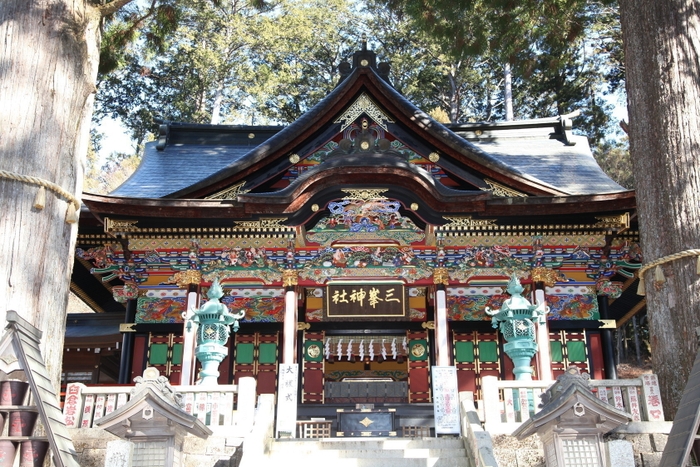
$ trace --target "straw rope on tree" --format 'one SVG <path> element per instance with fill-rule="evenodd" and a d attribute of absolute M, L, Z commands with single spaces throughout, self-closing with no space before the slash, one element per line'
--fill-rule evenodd
<path fill-rule="evenodd" d="M 645 272 L 652 268 L 656 268 L 654 272 L 655 282 L 660 284 L 665 282 L 665 278 L 662 270 L 660 266 L 667 263 L 680 259 L 694 256 L 698 258 L 696 269 L 696 273 L 700 275 L 700 249 L 690 249 L 665 256 L 645 265 L 639 270 L 638 275 L 640 281 L 637 293 L 640 295 L 645 295 L 645 281 L 643 276 Z"/>
<path fill-rule="evenodd" d="M 66 216 L 66 222 L 70 224 L 77 222 L 78 218 L 77 213 L 80 208 L 80 201 L 61 187 L 51 182 L 37 177 L 27 176 L 11 172 L 0 170 L 0 178 L 14 180 L 39 186 L 40 187 L 34 201 L 33 207 L 41 211 L 45 206 L 45 192 L 47 188 L 68 201 L 68 206 Z"/>

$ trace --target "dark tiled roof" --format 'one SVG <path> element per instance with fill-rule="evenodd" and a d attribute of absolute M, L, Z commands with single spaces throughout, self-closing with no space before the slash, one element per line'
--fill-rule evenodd
<path fill-rule="evenodd" d="M 332 106 L 343 99 L 349 102 L 356 94 L 347 94 L 359 76 L 364 74 L 367 80 L 376 86 L 376 91 L 390 99 L 410 121 L 463 156 L 501 174 L 537 185 L 550 192 L 565 195 L 603 194 L 627 191 L 608 177 L 600 168 L 593 157 L 585 137 L 557 132 L 558 118 L 490 124 L 441 125 L 404 98 L 371 68 L 355 70 L 324 99 L 288 127 L 242 127 L 176 124 L 166 126 L 166 136 L 161 135 L 160 150 L 152 143 L 147 144 L 141 166 L 124 184 L 110 194 L 116 196 L 140 198 L 187 197 L 191 193 L 231 176 L 260 161 L 273 152 L 287 146 L 310 127 L 318 124 L 328 116 Z"/>
<path fill-rule="evenodd" d="M 521 173 L 526 177 L 554 187 L 571 195 L 601 194 L 628 191 L 604 173 L 592 155 L 586 137 L 582 136 L 574 136 L 570 139 L 576 145 L 567 145 L 560 139 L 547 137 L 533 138 L 498 137 L 490 140 L 470 141 L 475 145 L 495 159 Z"/>
<path fill-rule="evenodd" d="M 140 198 L 161 198 L 186 188 L 239 161 L 247 154 L 279 131 L 282 127 L 217 126 L 204 125 L 170 124 L 171 134 L 167 136 L 167 144 L 163 141 L 146 143 L 141 164 L 128 180 L 110 194 L 114 196 Z"/>
<path fill-rule="evenodd" d="M 169 146 L 166 151 L 160 151 L 156 149 L 156 143 L 147 143 L 140 166 L 124 183 L 110 194 L 114 196 L 140 198 L 162 198 L 187 187 L 200 180 L 206 178 L 221 168 L 241 159 L 251 149 L 238 147 L 194 146 L 185 145 L 179 146 Z"/>

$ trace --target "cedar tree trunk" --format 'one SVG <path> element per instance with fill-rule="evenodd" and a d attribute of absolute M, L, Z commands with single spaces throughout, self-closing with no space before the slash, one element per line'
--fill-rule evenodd
<path fill-rule="evenodd" d="M 0 170 L 7 173 L 39 178 L 55 184 L 79 200 L 82 186 L 83 164 L 87 151 L 99 52 L 99 13 L 85 0 L 0 0 L 0 9 Z M 47 190 L 45 207 L 42 211 L 33 207 L 38 186 L 0 176 L 0 200 L 2 212 L 0 217 L 0 330 L 4 328 L 6 310 L 15 310 L 43 332 L 41 350 L 53 383 L 59 388 L 68 299 L 77 230 L 77 225 L 65 223 L 68 201 L 61 196 Z"/>
<path fill-rule="evenodd" d="M 625 48 L 626 80 L 628 98 L 630 151 L 634 169 L 641 239 L 645 263 L 689 249 L 700 249 L 700 37 L 699 4 L 697 0 L 620 0 L 621 21 Z M 700 326 L 700 277 L 696 273 L 696 258 L 686 258 L 666 263 L 662 268 L 667 281 L 663 284 L 654 282 L 654 271 L 650 270 L 644 275 L 651 342 L 653 370 L 659 377 L 666 418 L 673 419 L 697 351 L 696 327 Z"/>

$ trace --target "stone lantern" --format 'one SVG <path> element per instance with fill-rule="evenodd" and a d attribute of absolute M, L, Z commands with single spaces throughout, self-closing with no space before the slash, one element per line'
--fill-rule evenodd
<path fill-rule="evenodd" d="M 506 290 L 512 296 L 505 301 L 500 309 L 492 310 L 486 306 L 485 311 L 492 319 L 493 328 L 499 328 L 507 343 L 504 346 L 504 350 L 514 363 L 514 368 L 513 372 L 517 380 L 531 380 L 533 370 L 530 364 L 533 357 L 537 351 L 537 345 L 535 339 L 535 321 L 543 323 L 546 318 L 545 316 L 549 309 L 545 304 L 533 305 L 521 295 L 524 289 L 517 277 L 513 274 Z"/>
<path fill-rule="evenodd" d="M 239 328 L 239 320 L 243 318 L 245 314 L 244 309 L 234 315 L 228 309 L 220 300 L 223 295 L 223 290 L 217 277 L 212 284 L 207 294 L 209 298 L 199 309 L 194 311 L 187 324 L 188 332 L 191 328 L 192 321 L 199 325 L 197 331 L 197 345 L 195 349 L 195 356 L 201 363 L 202 367 L 200 372 L 201 380 L 200 385 L 217 385 L 219 373 L 218 367 L 221 362 L 228 354 L 228 350 L 225 346 L 230 334 L 229 326 L 233 325 L 233 331 L 237 332 Z"/>

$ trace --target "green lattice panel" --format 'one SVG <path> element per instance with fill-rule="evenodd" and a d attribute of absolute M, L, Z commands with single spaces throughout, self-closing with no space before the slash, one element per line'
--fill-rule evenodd
<path fill-rule="evenodd" d="M 254 360 L 254 343 L 239 343 L 236 347 L 236 363 L 241 364 L 252 364 Z"/>
<path fill-rule="evenodd" d="M 455 342 L 455 358 L 458 363 L 473 363 L 475 359 L 474 356 L 474 346 L 473 342 Z"/>
<path fill-rule="evenodd" d="M 567 349 L 568 360 L 571 362 L 587 362 L 586 354 L 585 341 L 568 341 L 566 345 Z"/>
<path fill-rule="evenodd" d="M 554 362 L 559 362 L 559 363 L 563 362 L 563 356 L 562 343 L 558 341 L 550 341 L 550 348 L 551 360 Z"/>
<path fill-rule="evenodd" d="M 273 343 L 260 343 L 259 346 L 259 353 L 258 362 L 261 364 L 272 364 L 277 362 L 277 345 Z"/>
<path fill-rule="evenodd" d="M 182 365 L 183 345 L 178 343 L 173 345 L 172 349 L 172 353 L 171 362 L 174 365 Z"/>
<path fill-rule="evenodd" d="M 164 365 L 167 363 L 168 349 L 168 345 L 164 343 L 154 343 L 150 345 L 149 354 L 149 364 L 154 365 Z"/>
<path fill-rule="evenodd" d="M 488 362 L 492 363 L 498 361 L 498 343 L 495 341 L 480 341 L 478 344 L 479 354 L 479 358 L 481 362 Z"/>

